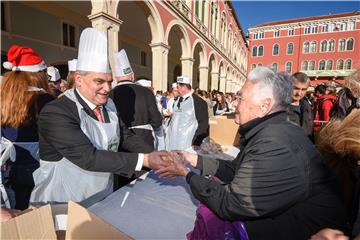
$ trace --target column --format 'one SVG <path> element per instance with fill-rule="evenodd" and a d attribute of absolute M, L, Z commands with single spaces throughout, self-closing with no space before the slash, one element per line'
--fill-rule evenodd
<path fill-rule="evenodd" d="M 192 79 L 193 73 L 193 67 L 194 59 L 189 57 L 190 58 L 180 58 L 182 65 L 182 76 L 184 76 L 191 77 Z"/>
<path fill-rule="evenodd" d="M 208 85 L 208 67 L 206 66 L 200 66 L 199 68 L 200 78 L 199 87 L 202 91 L 203 90 L 207 91 Z"/>
<path fill-rule="evenodd" d="M 162 43 L 158 43 L 150 44 L 150 46 L 152 50 L 152 75 L 153 87 L 156 91 L 157 90 L 167 91 L 168 71 L 168 54 L 170 47 L 161 42 Z"/>
<path fill-rule="evenodd" d="M 219 91 L 224 92 L 225 94 L 226 88 L 226 76 L 220 76 L 220 87 Z"/>
<path fill-rule="evenodd" d="M 219 73 L 217 72 L 212 72 L 211 75 L 211 90 L 215 89 L 218 90 L 218 89 Z"/>
<path fill-rule="evenodd" d="M 92 27 L 97 29 L 103 32 L 107 35 L 108 41 L 108 53 L 110 65 L 113 72 L 114 74 L 115 68 L 115 64 L 113 58 L 113 52 L 115 52 L 119 51 L 118 47 L 119 45 L 118 34 L 120 30 L 120 26 L 124 22 L 107 14 L 103 12 L 99 12 L 88 16 L 89 19 L 92 23 Z"/>

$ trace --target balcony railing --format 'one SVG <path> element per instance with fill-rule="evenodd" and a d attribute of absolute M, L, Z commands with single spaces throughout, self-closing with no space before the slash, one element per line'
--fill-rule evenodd
<path fill-rule="evenodd" d="M 187 19 L 191 20 L 191 12 L 190 8 L 189 8 L 184 0 L 171 0 L 170 3 L 178 9 Z"/>

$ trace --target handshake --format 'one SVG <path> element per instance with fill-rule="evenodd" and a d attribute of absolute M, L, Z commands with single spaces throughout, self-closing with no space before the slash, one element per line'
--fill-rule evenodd
<path fill-rule="evenodd" d="M 157 152 L 153 152 L 149 154 L 145 154 L 144 159 L 144 166 L 148 167 L 154 170 L 158 174 L 162 177 L 170 178 L 174 178 L 177 176 L 186 176 L 190 170 L 185 166 L 189 165 L 196 166 L 197 162 L 198 155 L 194 154 L 184 151 L 173 151 L 169 152 L 165 151 L 159 151 Z"/>

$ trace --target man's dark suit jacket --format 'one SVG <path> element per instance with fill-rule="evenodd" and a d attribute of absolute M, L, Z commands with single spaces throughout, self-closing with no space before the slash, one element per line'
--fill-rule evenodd
<path fill-rule="evenodd" d="M 334 189 L 334 176 L 317 150 L 306 136 L 301 128 L 287 121 L 287 112 L 279 112 L 262 121 L 243 134 L 240 141 L 240 152 L 233 162 L 214 159 L 199 159 L 197 168 L 202 169 L 202 175 L 216 175 L 223 183 L 212 181 L 204 177 L 190 172 L 186 178 L 195 197 L 209 207 L 222 219 L 233 221 L 239 220 L 243 221 L 250 239 L 302 240 L 307 239 L 321 229 L 328 227 L 342 230 L 346 230 L 345 224 L 346 214 L 343 204 Z"/>
<path fill-rule="evenodd" d="M 108 172 L 113 173 L 127 177 L 131 177 L 134 173 L 138 158 L 138 154 L 132 153 L 113 152 L 109 151 L 96 149 L 80 128 L 80 120 L 76 104 L 65 96 L 62 97 L 46 105 L 41 112 L 38 123 L 39 127 L 39 138 L 40 158 L 45 161 L 58 161 L 65 157 L 73 163 L 81 168 L 89 171 L 104 172 Z M 82 109 L 94 119 L 97 119 L 93 112 L 75 91 L 78 100 L 84 108 Z M 108 115 L 105 110 L 104 116 L 105 121 L 108 121 Z"/>
<path fill-rule="evenodd" d="M 161 115 L 157 107 L 155 96 L 148 88 L 135 84 L 130 81 L 122 81 L 127 84 L 118 85 L 112 90 L 111 95 L 117 109 L 119 121 L 121 138 L 119 151 L 122 151 L 148 153 L 154 151 L 154 139 L 152 133 L 150 130 L 134 128 L 135 129 L 130 129 L 131 127 L 150 124 L 155 129 L 160 127 L 162 123 Z"/>

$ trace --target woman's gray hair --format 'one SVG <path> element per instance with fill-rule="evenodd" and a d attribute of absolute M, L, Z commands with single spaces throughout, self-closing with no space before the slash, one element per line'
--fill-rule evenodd
<path fill-rule="evenodd" d="M 250 72 L 248 76 L 248 80 L 254 84 L 258 85 L 262 89 L 266 89 L 271 90 L 273 98 L 275 102 L 273 107 L 272 112 L 276 111 L 285 110 L 287 109 L 292 101 L 292 94 L 293 90 L 292 81 L 290 76 L 284 73 L 276 73 L 269 68 L 261 66 L 254 69 Z"/>

